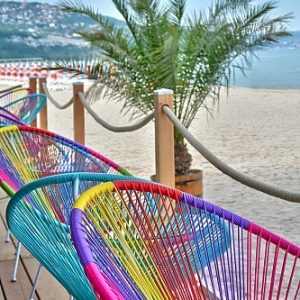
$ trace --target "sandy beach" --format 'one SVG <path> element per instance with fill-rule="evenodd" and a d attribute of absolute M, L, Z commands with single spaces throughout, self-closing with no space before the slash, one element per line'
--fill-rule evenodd
<path fill-rule="evenodd" d="M 269 90 L 242 88 L 231 88 L 228 97 L 223 92 L 219 106 L 214 107 L 214 118 L 210 117 L 205 110 L 200 111 L 190 130 L 209 150 L 226 163 L 232 167 L 255 178 L 290 191 L 300 192 L 300 90 Z M 244 186 L 223 174 L 206 161 L 197 151 L 190 147 L 193 158 L 193 168 L 201 168 L 204 172 L 204 198 L 223 207 L 231 210 L 271 230 L 300 245 L 300 204 L 294 204 L 264 194 Z M 86 145 L 107 156 L 129 170 L 133 174 L 146 178 L 155 173 L 154 148 L 154 126 L 152 122 L 136 132 L 126 133 L 116 133 L 110 132 L 94 121 L 94 119 L 86 112 Z M 49 129 L 62 135 L 72 138 L 73 130 L 72 107 L 60 111 L 50 103 L 48 107 Z M 107 103 L 103 99 L 93 105 L 94 110 L 109 123 L 120 126 L 131 123 L 128 116 L 120 115 L 121 103 Z M 62 104 L 68 101 L 71 97 L 71 90 L 51 92 L 55 99 Z"/>
<path fill-rule="evenodd" d="M 218 107 L 214 106 L 214 118 L 209 117 L 206 111 L 200 111 L 190 129 L 193 134 L 212 152 L 232 167 L 253 177 L 285 189 L 300 193 L 300 90 L 266 90 L 242 88 L 231 88 L 228 98 L 224 92 Z M 204 198 L 223 207 L 231 210 L 295 242 L 300 245 L 300 205 L 287 202 L 264 194 L 244 186 L 228 177 L 216 169 L 190 146 L 190 150 L 193 155 L 193 167 L 204 169 Z M 128 133 L 113 133 L 101 127 L 90 115 L 86 113 L 86 145 L 106 155 L 136 175 L 146 178 L 155 173 L 154 148 L 154 124 L 151 123 L 136 132 Z M 49 129 L 66 136 L 72 137 L 72 107 L 65 110 L 58 110 L 50 103 L 49 108 Z M 129 116 L 120 115 L 120 104 L 106 102 L 102 100 L 93 105 L 94 110 L 109 123 L 120 126 L 130 123 Z M 52 92 L 53 96 L 63 104 L 71 98 L 71 90 L 62 92 Z"/>

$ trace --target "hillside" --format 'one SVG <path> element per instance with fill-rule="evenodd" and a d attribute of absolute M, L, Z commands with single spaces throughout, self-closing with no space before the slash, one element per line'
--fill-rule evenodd
<path fill-rule="evenodd" d="M 56 59 L 81 58 L 92 55 L 93 51 L 75 32 L 79 30 L 87 29 L 92 30 L 97 28 L 94 22 L 88 18 L 79 14 L 63 13 L 57 6 L 36 2 L 0 1 L 0 59 L 6 59 L 29 58 L 40 57 L 46 59 Z M 282 39 L 279 43 L 270 47 L 291 48 L 300 48 L 300 32 L 293 32 L 293 36 Z M 107 17 L 112 22 L 119 26 L 123 26 L 123 22 L 113 18 Z"/>
<path fill-rule="evenodd" d="M 92 52 L 87 43 L 81 40 L 74 32 L 85 29 L 93 29 L 97 28 L 94 22 L 88 18 L 78 14 L 64 13 L 56 6 L 34 2 L 30 2 L 0 1 L 0 59 L 32 57 L 41 57 L 47 59 L 74 57 L 80 57 L 91 54 Z M 122 27 L 122 21 L 108 17 L 111 21 Z"/>

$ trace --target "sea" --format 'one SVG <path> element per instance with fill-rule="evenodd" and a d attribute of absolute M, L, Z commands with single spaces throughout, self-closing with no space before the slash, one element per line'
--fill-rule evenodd
<path fill-rule="evenodd" d="M 254 54 L 251 60 L 251 68 L 246 69 L 243 73 L 236 68 L 231 77 L 230 86 L 233 87 L 245 87 L 259 89 L 300 89 L 300 31 L 294 31 L 291 36 L 282 39 L 277 43 L 271 46 L 255 49 Z M 61 81 L 66 81 L 69 85 L 69 74 L 66 74 L 66 78 L 61 78 L 62 80 L 54 81 L 56 89 L 58 84 L 65 84 Z M 22 61 L 13 59 L 5 61 L 0 59 L 0 68 L 1 64 Z M 38 61 L 43 59 L 35 58 L 30 61 Z"/>
<path fill-rule="evenodd" d="M 256 57 L 253 57 L 252 62 L 252 68 L 245 71 L 245 76 L 240 71 L 236 71 L 234 78 L 232 78 L 231 86 L 255 88 L 276 89 L 300 89 L 300 31 L 292 32 L 292 36 L 285 38 L 273 46 L 262 49 L 258 49 L 255 52 Z"/>

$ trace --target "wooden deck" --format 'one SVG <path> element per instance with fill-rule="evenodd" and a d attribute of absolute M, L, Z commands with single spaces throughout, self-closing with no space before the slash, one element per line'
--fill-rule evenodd
<path fill-rule="evenodd" d="M 0 300 L 27 300 L 29 296 L 36 271 L 38 267 L 38 263 L 34 257 L 23 247 L 21 253 L 21 259 L 19 265 L 16 282 L 11 282 L 11 276 L 15 255 L 16 240 L 14 238 L 8 243 L 4 242 L 7 228 L 5 220 L 5 211 L 9 199 L 5 197 L 2 191 L 0 193 Z M 68 295 L 64 288 L 44 269 L 43 270 L 39 282 L 37 292 L 36 291 L 35 299 L 55 300 L 68 299 Z"/>

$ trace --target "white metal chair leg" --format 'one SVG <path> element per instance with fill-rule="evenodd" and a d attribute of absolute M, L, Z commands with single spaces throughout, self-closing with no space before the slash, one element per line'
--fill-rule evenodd
<path fill-rule="evenodd" d="M 42 268 L 42 264 L 39 264 L 39 266 L 35 277 L 31 291 L 29 296 L 29 300 L 34 300 L 35 293 L 38 283 L 39 278 L 41 273 Z"/>
<path fill-rule="evenodd" d="M 5 241 L 6 243 L 10 242 L 10 230 L 8 229 L 6 234 Z"/>
<path fill-rule="evenodd" d="M 16 278 L 17 270 L 20 258 L 20 253 L 22 244 L 18 241 L 17 246 L 16 256 L 14 265 L 13 272 L 11 280 L 13 282 L 17 281 L 16 280 Z"/>

